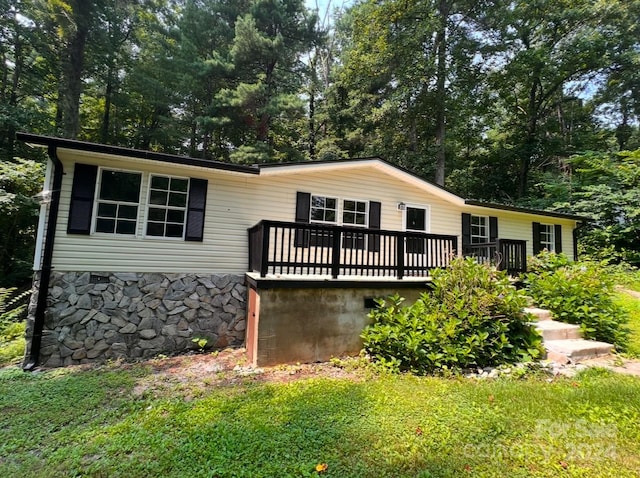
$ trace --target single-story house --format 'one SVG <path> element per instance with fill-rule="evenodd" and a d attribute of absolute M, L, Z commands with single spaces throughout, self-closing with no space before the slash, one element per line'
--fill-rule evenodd
<path fill-rule="evenodd" d="M 245 346 L 254 364 L 325 360 L 332 355 L 358 352 L 360 345 L 359 335 L 374 298 L 397 292 L 414 299 L 428 287 L 430 270 L 446 266 L 454 255 L 471 255 L 514 274 L 525 269 L 527 257 L 543 249 L 575 255 L 575 232 L 583 217 L 470 201 L 379 158 L 256 165 L 239 165 L 23 133 L 17 138 L 29 144 L 48 148 L 49 162 L 45 179 L 34 263 L 34 292 L 29 312 L 25 367 L 66 365 L 121 357 L 133 359 L 197 348 L 194 339 L 206 339 L 208 347 Z"/>

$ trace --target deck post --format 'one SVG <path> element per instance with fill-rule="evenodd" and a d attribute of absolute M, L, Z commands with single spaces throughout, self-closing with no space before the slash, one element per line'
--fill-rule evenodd
<path fill-rule="evenodd" d="M 263 221 L 262 228 L 262 249 L 261 258 L 260 273 L 261 277 L 266 277 L 268 270 L 268 257 L 269 253 L 270 231 L 270 225 L 264 222 Z"/>
<path fill-rule="evenodd" d="M 341 235 L 341 231 L 335 226 L 332 230 L 332 254 L 331 273 L 333 278 L 336 280 L 339 274 L 340 264 L 340 253 Z"/>
<path fill-rule="evenodd" d="M 495 242 L 496 246 L 496 269 L 501 271 L 508 267 L 509 261 L 509 252 L 507 249 L 503 255 L 502 246 L 502 240 L 498 237 Z"/>
<path fill-rule="evenodd" d="M 404 274 L 404 258 L 405 240 L 406 238 L 404 233 L 399 233 L 401 234 L 396 235 L 396 257 L 397 273 L 397 277 L 399 280 L 403 278 Z"/>

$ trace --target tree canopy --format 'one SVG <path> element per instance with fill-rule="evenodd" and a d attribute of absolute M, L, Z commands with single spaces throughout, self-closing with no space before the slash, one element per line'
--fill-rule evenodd
<path fill-rule="evenodd" d="M 28 157 L 23 145 L 14 140 L 18 130 L 239 163 L 297 161 L 378 155 L 468 197 L 514 204 L 564 207 L 572 200 L 575 212 L 589 213 L 588 198 L 623 194 L 625 182 L 614 176 L 621 163 L 637 162 L 638 154 L 617 155 L 621 151 L 639 149 L 640 81 L 640 0 L 515 0 L 507 3 L 488 0 L 358 0 L 340 8 L 321 12 L 301 0 L 0 0 L 0 160 L 19 166 L 19 158 Z M 612 212 L 604 227 L 616 229 L 617 212 Z M 595 157 L 606 177 L 585 172 L 594 168 Z M 633 242 L 614 242 L 616 248 L 637 248 Z"/>

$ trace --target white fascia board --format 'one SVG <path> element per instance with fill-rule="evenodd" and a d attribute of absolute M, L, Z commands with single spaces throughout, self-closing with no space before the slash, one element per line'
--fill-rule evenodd
<path fill-rule="evenodd" d="M 574 219 L 542 214 L 538 214 L 526 211 L 516 211 L 505 209 L 486 207 L 466 204 L 464 210 L 464 212 L 480 216 L 494 216 L 498 215 L 516 217 L 525 217 L 529 220 L 542 223 L 546 223 L 561 222 L 565 224 L 573 224 L 575 226 L 582 221 Z"/>
<path fill-rule="evenodd" d="M 141 158 L 112 154 L 59 147 L 57 150 L 58 157 L 63 160 L 81 160 L 86 158 L 91 164 L 97 164 L 101 166 L 113 167 L 113 161 L 124 162 L 131 164 L 137 164 L 161 166 L 163 168 L 175 168 L 176 171 L 183 171 L 187 170 L 194 171 L 221 174 L 226 174 L 246 177 L 249 173 L 228 170 L 216 168 L 211 168 L 187 164 L 182 164 L 174 162 L 163 162 L 153 159 Z"/>
<path fill-rule="evenodd" d="M 338 161 L 314 164 L 313 162 L 302 164 L 286 165 L 271 167 L 260 168 L 260 176 L 272 176 L 289 175 L 299 173 L 322 172 L 348 170 L 355 170 L 368 168 L 375 169 L 383 173 L 396 178 L 404 182 L 423 190 L 428 193 L 449 202 L 460 206 L 464 206 L 464 199 L 452 193 L 419 178 L 390 164 L 378 159 L 365 159 L 367 160 L 347 161 L 342 162 Z"/>

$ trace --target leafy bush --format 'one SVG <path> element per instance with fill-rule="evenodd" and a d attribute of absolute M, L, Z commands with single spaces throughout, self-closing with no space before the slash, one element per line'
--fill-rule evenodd
<path fill-rule="evenodd" d="M 0 161 L 0 287 L 15 285 L 21 286 L 29 284 L 32 276 L 32 266 L 39 209 L 39 203 L 32 197 L 41 191 L 44 175 L 44 169 L 43 165 L 33 161 L 18 159 L 10 162 Z"/>
<path fill-rule="evenodd" d="M 24 355 L 25 345 L 25 316 L 27 308 L 26 304 L 19 305 L 29 296 L 30 290 L 14 297 L 15 288 L 6 289 L 0 287 L 0 366 L 16 362 Z"/>
<path fill-rule="evenodd" d="M 613 301 L 614 285 L 613 277 L 602 264 L 591 262 L 571 262 L 562 254 L 544 252 L 531 261 L 532 269 L 523 277 L 528 293 L 539 307 L 549 309 L 558 321 L 581 325 L 584 338 L 604 341 L 614 344 L 618 350 L 624 350 L 627 341 L 628 331 L 626 327 L 627 313 Z"/>
<path fill-rule="evenodd" d="M 403 299 L 396 295 L 378 302 L 378 308 L 372 311 L 369 316 L 374 322 L 362 332 L 365 350 L 377 361 L 392 369 L 422 374 L 496 365 L 536 359 L 541 354 L 541 338 L 527 323 L 528 318 L 523 309 L 527 299 L 511 285 L 506 274 L 478 264 L 471 258 L 454 260 L 449 268 L 433 271 L 433 292 L 423 294 L 412 306 L 402 306 Z"/>

